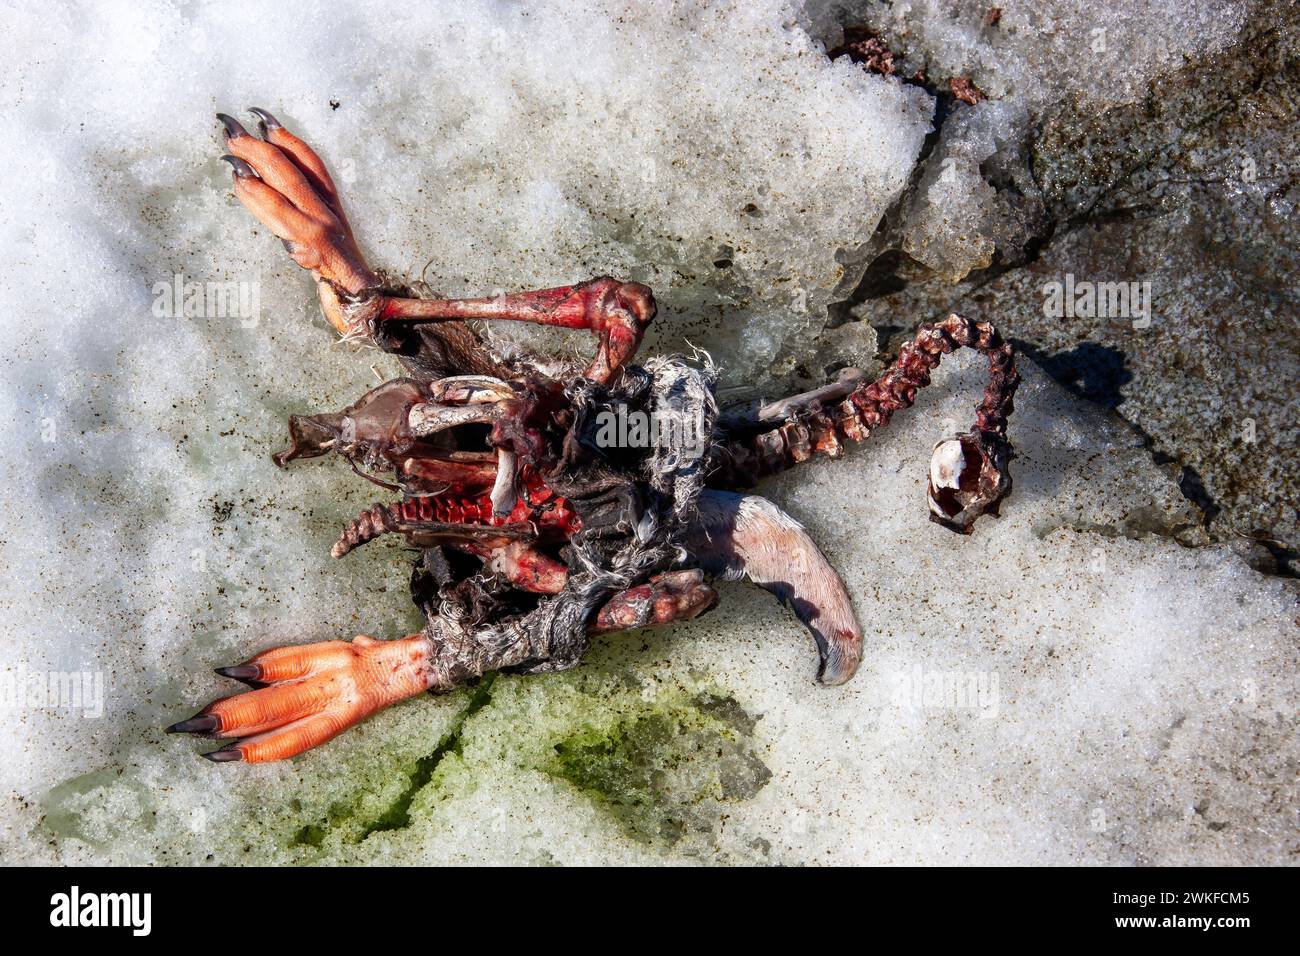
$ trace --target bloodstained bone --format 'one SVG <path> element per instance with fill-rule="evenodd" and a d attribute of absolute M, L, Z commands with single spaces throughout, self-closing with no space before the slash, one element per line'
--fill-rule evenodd
<path fill-rule="evenodd" d="M 622 591 L 597 612 L 590 627 L 590 634 L 612 633 L 635 628 L 651 627 L 676 621 L 692 619 L 710 610 L 716 605 L 718 597 L 700 570 L 685 570 L 657 576 L 647 583 Z"/>
<path fill-rule="evenodd" d="M 461 537 L 481 547 L 490 541 L 508 542 L 525 539 L 567 540 L 581 528 L 581 522 L 566 500 L 553 494 L 531 469 L 525 473 L 525 490 L 508 516 L 500 517 L 493 514 L 489 495 L 459 499 L 448 494 L 416 497 L 386 504 L 378 503 L 363 511 L 347 525 L 330 553 L 339 559 L 361 545 L 385 533 L 402 533 L 413 543 L 432 544 L 444 539 Z"/>
<path fill-rule="evenodd" d="M 912 341 L 903 345 L 895 362 L 876 381 L 858 386 L 837 404 L 813 408 L 776 428 L 716 447 L 709 484 L 722 487 L 751 487 L 761 479 L 807 460 L 816 453 L 833 459 L 842 456 L 844 440 L 864 441 L 873 430 L 887 426 L 893 414 L 914 404 L 916 392 L 930 383 L 930 373 L 945 355 L 960 347 L 973 348 L 988 357 L 989 379 L 977 409 L 974 429 L 961 439 L 974 468 L 961 493 L 930 488 L 930 500 L 941 499 L 941 508 L 932 511 L 932 519 L 962 533 L 969 533 L 979 514 L 996 514 L 999 502 L 1011 489 L 1006 465 L 1011 453 L 1005 432 L 1019 380 L 1012 349 L 991 324 L 952 314 L 939 323 L 920 325 Z"/>
<path fill-rule="evenodd" d="M 765 405 L 749 415 L 720 415 L 714 395 L 716 372 L 670 358 L 630 364 L 656 307 L 647 286 L 606 277 L 540 291 L 465 300 L 419 298 L 370 269 L 359 252 L 332 181 L 320 158 L 265 110 L 257 110 L 261 140 L 230 117 L 221 116 L 239 200 L 284 242 L 292 258 L 315 275 L 325 316 L 344 337 L 365 337 L 399 358 L 408 376 L 383 383 L 340 412 L 290 417 L 290 448 L 274 458 L 282 467 L 297 459 L 337 455 L 364 477 L 400 493 L 401 499 L 368 507 L 345 527 L 331 552 L 338 558 L 382 534 L 396 534 L 419 553 L 412 572 L 412 597 L 427 619 L 422 632 L 387 642 L 368 637 L 272 649 L 218 673 L 255 685 L 251 691 L 222 699 L 168 729 L 235 740 L 207 757 L 219 762 L 281 760 L 316 746 L 378 710 L 426 690 L 442 692 L 471 683 L 493 669 L 532 674 L 577 665 L 591 635 L 696 618 L 718 602 L 708 577 L 748 577 L 792 608 L 818 646 L 820 682 L 836 685 L 850 679 L 862 656 L 862 635 L 845 584 L 802 527 L 768 500 L 732 491 L 819 454 L 833 458 L 911 404 L 942 356 L 961 346 L 986 354 L 991 374 L 971 432 L 939 442 L 932 457 L 928 495 L 933 520 L 967 534 L 979 514 L 994 513 L 1010 487 L 1006 425 L 1018 379 L 1011 348 L 989 324 L 954 316 L 919 329 L 884 375 L 869 384 L 853 369 L 821 388 Z M 583 371 L 553 359 L 493 353 L 466 322 L 471 319 L 523 321 L 594 332 L 598 350 Z M 604 448 L 595 437 L 598 416 L 617 410 L 698 426 L 699 448 L 671 428 L 649 447 Z M 874 57 L 880 72 L 892 72 L 894 62 L 882 46 L 865 42 L 852 55 Z"/>
<path fill-rule="evenodd" d="M 605 384 L 634 355 L 646 328 L 657 312 L 651 289 L 638 283 L 621 282 L 609 277 L 601 277 L 571 286 L 486 298 L 455 300 L 430 300 L 390 297 L 384 301 L 373 321 L 382 326 L 392 322 L 485 319 L 522 321 L 574 329 L 589 329 L 599 336 L 599 349 L 583 376 Z"/>

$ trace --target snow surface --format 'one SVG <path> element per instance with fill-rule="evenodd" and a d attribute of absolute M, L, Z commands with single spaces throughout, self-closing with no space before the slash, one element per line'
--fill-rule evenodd
<path fill-rule="evenodd" d="M 0 101 L 13 134 L 0 141 L 3 343 L 0 407 L 10 429 L 0 460 L 0 678 L 87 671 L 103 685 L 102 711 L 0 699 L 0 858 L 7 862 L 562 862 L 737 860 L 776 862 L 1286 862 L 1295 833 L 1295 593 L 1218 549 L 1186 550 L 1168 537 L 1191 509 L 1133 438 L 1090 413 L 1030 367 L 1014 421 L 1016 491 L 1001 518 L 963 539 L 926 522 L 925 464 L 934 440 L 967 425 L 980 382 L 976 363 L 946 365 L 914 410 L 843 462 L 812 464 L 763 488 L 806 525 L 844 574 L 869 636 L 864 668 L 846 688 L 818 689 L 811 641 L 763 591 L 727 584 L 719 611 L 687 626 L 602 639 L 573 673 L 497 680 L 486 692 L 408 702 L 287 766 L 214 766 L 159 729 L 229 688 L 209 671 L 274 643 L 405 633 L 417 626 L 401 549 L 376 544 L 339 563 L 327 554 L 340 525 L 374 495 L 335 462 L 274 469 L 287 413 L 340 408 L 396 366 L 383 355 L 332 346 L 306 278 L 231 197 L 212 112 L 263 105 L 318 147 L 337 173 L 357 232 L 375 263 L 454 295 L 553 285 L 607 272 L 653 285 L 662 305 L 651 349 L 709 348 L 733 383 L 776 372 L 771 357 L 810 348 L 840 275 L 837 253 L 865 243 L 912 173 L 934 106 L 925 92 L 827 58 L 797 5 L 768 1 L 703 6 L 468 3 L 323 5 L 6 4 L 0 19 L 10 50 L 0 70 Z M 260 307 L 248 317 L 160 316 L 160 289 L 175 277 L 246 284 Z M 1191 17 L 1180 43 L 1211 45 Z M 1114 31 L 1141 31 L 1143 21 L 1116 15 Z"/>

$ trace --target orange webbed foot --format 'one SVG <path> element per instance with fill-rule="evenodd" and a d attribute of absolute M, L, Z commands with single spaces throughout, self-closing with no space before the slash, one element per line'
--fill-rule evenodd
<path fill-rule="evenodd" d="M 289 758 L 325 742 L 379 710 L 429 689 L 433 682 L 429 662 L 431 644 L 423 634 L 382 642 L 362 635 L 350 642 L 334 641 L 271 649 L 242 664 L 216 670 L 219 674 L 248 683 L 257 689 L 217 700 L 192 717 L 166 728 L 169 733 L 191 733 L 235 742 L 203 756 L 211 760 L 257 763 Z"/>
<path fill-rule="evenodd" d="M 217 114 L 229 154 L 223 157 L 232 165 L 235 195 L 252 214 L 283 241 L 293 260 L 317 276 L 327 317 L 342 334 L 353 330 L 338 301 L 338 294 L 357 295 L 380 284 L 360 254 L 333 181 L 321 158 L 266 110 L 255 108 L 249 110 L 257 117 L 261 138 L 251 135 L 239 121 L 226 114 Z"/>

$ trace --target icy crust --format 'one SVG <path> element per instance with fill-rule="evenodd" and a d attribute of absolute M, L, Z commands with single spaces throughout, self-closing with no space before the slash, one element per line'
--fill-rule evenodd
<path fill-rule="evenodd" d="M 1087 414 L 1029 363 L 1014 423 L 1016 488 L 1001 517 L 962 539 L 925 520 L 925 464 L 934 438 L 966 422 L 981 386 L 979 362 L 946 363 L 912 412 L 840 462 L 813 464 L 762 489 L 807 526 L 845 576 L 869 637 L 864 665 L 850 684 L 832 691 L 814 686 L 814 648 L 792 617 L 756 588 L 724 584 L 720 610 L 686 626 L 601 639 L 576 671 L 529 678 L 502 677 L 479 689 L 400 706 L 290 765 L 215 767 L 194 758 L 185 742 L 158 740 L 156 726 L 176 709 L 177 677 L 164 686 L 165 706 L 134 702 L 135 714 L 114 711 L 115 741 L 96 754 L 98 771 L 70 778 L 12 817 L 21 829 L 11 851 L 21 858 L 145 862 L 792 862 L 1282 863 L 1294 849 L 1296 598 L 1283 582 L 1254 574 L 1224 549 L 1185 549 L 1165 535 L 1187 518 L 1185 502 L 1136 441 Z M 188 700 L 211 694 L 217 683 L 199 670 L 228 638 L 170 650 L 195 668 L 178 682 Z M 64 743 L 66 722 L 43 729 L 46 745 Z M 40 759 L 66 769 L 75 762 L 47 751 Z"/>
<path fill-rule="evenodd" d="M 1038 187 L 1021 157 L 1025 140 L 1045 112 L 1055 109 L 1089 115 L 1147 97 L 1152 79 L 1182 67 L 1192 58 L 1212 58 L 1238 40 L 1251 5 L 1237 0 L 1197 0 L 1191 3 L 1145 0 L 1117 4 L 1075 0 L 1031 0 L 994 4 L 979 0 L 898 0 L 809 0 L 798 19 L 831 50 L 840 45 L 844 25 L 873 29 L 895 53 L 898 76 L 923 76 L 936 89 L 947 90 L 953 78 L 969 79 L 986 98 L 973 107 L 961 106 L 945 121 L 899 224 L 902 250 L 942 279 L 955 282 L 994 263 L 994 251 L 1001 251 L 1003 262 L 1013 262 L 1027 235 L 1016 208 L 1037 197 Z M 1013 189 L 998 181 L 997 164 L 982 165 L 997 153 L 1009 158 Z M 1012 194 L 1010 211 L 995 200 L 995 183 Z"/>
<path fill-rule="evenodd" d="M 0 144 L 5 170 L 0 240 L 15 255 L 0 275 L 0 413 L 10 425 L 0 463 L 0 674 L 90 671 L 104 682 L 103 714 L 28 705 L 2 708 L 0 856 L 5 862 L 641 861 L 1283 861 L 1294 838 L 1295 597 L 1219 550 L 1189 551 L 1171 541 L 1195 516 L 1146 455 L 1033 374 L 1016 405 L 1017 487 L 1003 517 L 964 540 L 926 523 L 925 462 L 935 439 L 968 426 L 980 375 L 942 370 L 915 410 L 843 462 L 813 465 L 764 489 L 806 523 L 844 573 L 869 636 L 866 665 L 846 689 L 817 689 L 812 642 L 766 593 L 728 584 L 720 611 L 689 626 L 601 640 L 577 672 L 521 679 L 397 707 L 290 765 L 214 767 L 159 729 L 230 687 L 209 671 L 274 643 L 406 633 L 420 624 L 407 597 L 407 555 L 388 543 L 336 563 L 327 554 L 341 524 L 376 497 L 373 489 L 325 461 L 277 472 L 268 457 L 284 444 L 287 413 L 344 407 L 394 366 L 384 357 L 330 346 L 305 278 L 230 197 L 210 117 L 215 108 L 276 107 L 335 164 L 356 227 L 378 264 L 425 278 L 448 294 L 543 285 L 607 271 L 652 283 L 664 304 L 654 347 L 711 347 L 734 384 L 759 360 L 810 348 L 836 269 L 833 250 L 863 242 L 908 175 L 927 126 L 928 96 L 823 58 L 782 4 L 583 12 L 486 4 L 427 11 L 400 6 L 288 11 L 271 3 L 240 15 L 160 4 L 70 10 L 8 6 L 0 16 L 14 47 L 0 70 L 0 99 L 15 134 Z M 176 276 L 257 284 L 257 321 L 166 314 L 153 287 Z M 958 673 L 985 684 L 974 706 L 945 706 L 943 676 Z M 810 290 L 807 315 L 786 307 L 797 286 Z M 652 183 L 636 176 L 643 155 L 656 158 Z"/>
<path fill-rule="evenodd" d="M 995 250 L 992 215 L 996 191 L 981 174 L 981 164 L 1007 145 L 1025 118 L 1022 110 L 1010 104 L 988 103 L 975 110 L 964 110 L 945 123 L 908 207 L 902 249 L 915 260 L 951 282 L 961 281 L 971 271 L 991 266 Z"/>
<path fill-rule="evenodd" d="M 1011 0 L 994 4 L 979 0 L 809 0 L 799 18 L 814 34 L 834 46 L 841 24 L 868 26 L 879 33 L 894 50 L 903 54 L 900 72 L 922 69 L 932 81 L 965 76 L 992 99 L 1014 100 L 1031 107 L 1043 107 L 1065 98 L 1096 106 L 1134 102 L 1146 94 L 1149 79 L 1183 65 L 1189 57 L 1212 55 L 1227 48 L 1238 36 L 1252 5 L 1246 0 L 1126 0 L 1122 3 L 1097 3 L 1090 0 Z"/>

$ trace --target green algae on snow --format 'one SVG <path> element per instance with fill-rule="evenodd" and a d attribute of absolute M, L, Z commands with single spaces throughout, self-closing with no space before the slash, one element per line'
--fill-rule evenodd
<path fill-rule="evenodd" d="M 417 759 L 407 775 L 407 781 L 386 807 L 363 820 L 359 808 L 337 803 L 331 806 L 325 820 L 305 824 L 299 828 L 290 842 L 290 846 L 320 848 L 331 831 L 347 829 L 344 838 L 346 842 L 361 842 L 374 833 L 404 829 L 411 824 L 410 808 L 419 792 L 431 783 L 438 767 L 448 754 L 460 754 L 462 732 L 466 721 L 490 702 L 492 685 L 498 675 L 493 673 L 487 675 L 473 690 L 466 705 L 455 717 L 447 732 L 431 752 Z"/>
<path fill-rule="evenodd" d="M 709 831 L 719 815 L 717 803 L 751 798 L 771 779 L 771 771 L 753 751 L 752 732 L 756 721 L 731 698 L 702 694 L 677 702 L 659 702 L 639 707 L 607 726 L 585 726 L 554 744 L 554 757 L 541 769 L 573 785 L 621 822 L 635 839 L 677 842 L 690 831 Z"/>

